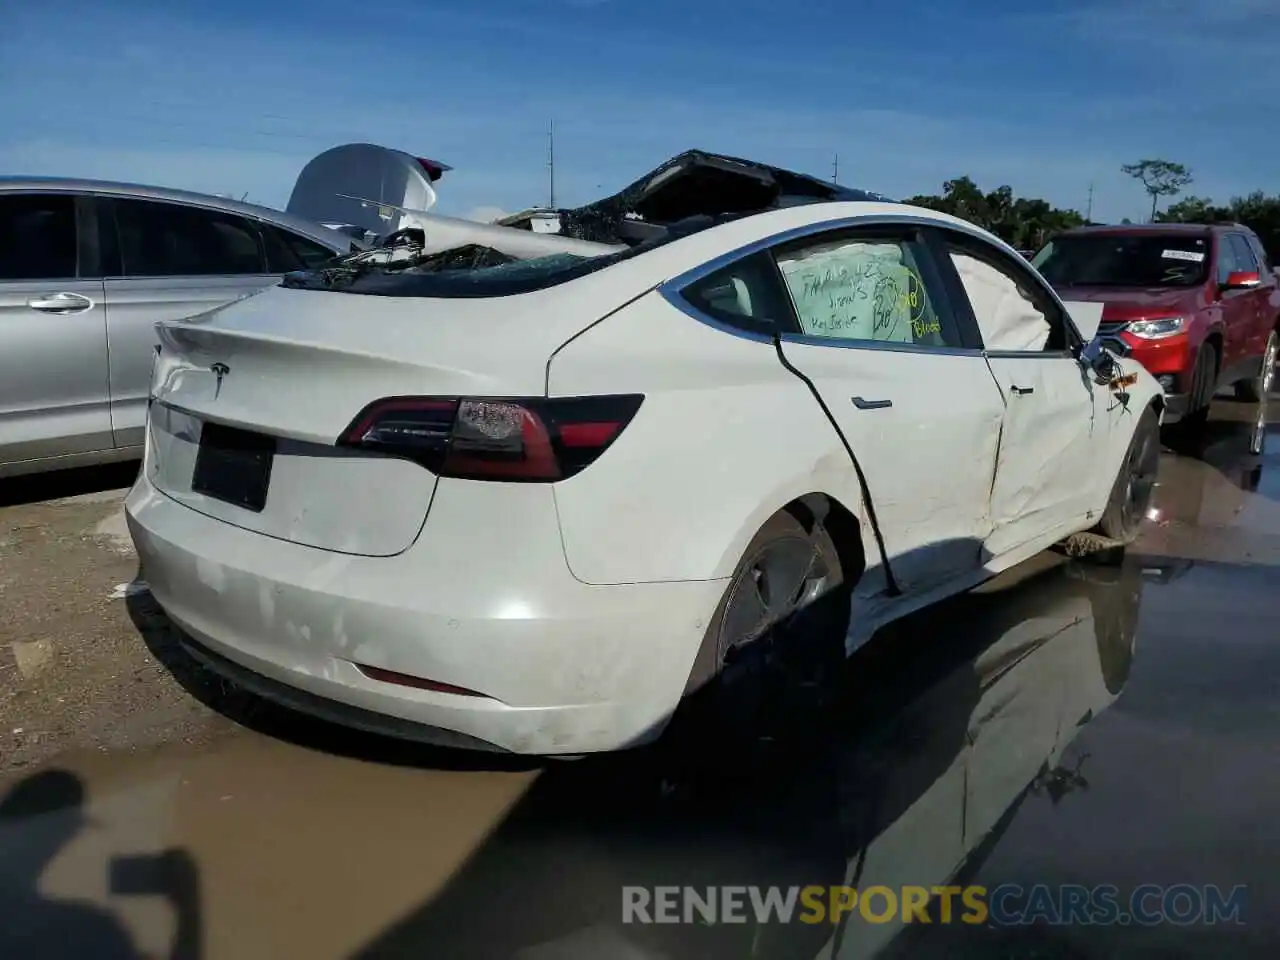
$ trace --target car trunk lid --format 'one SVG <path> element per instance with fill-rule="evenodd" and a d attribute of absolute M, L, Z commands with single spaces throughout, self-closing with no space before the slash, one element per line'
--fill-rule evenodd
<path fill-rule="evenodd" d="M 390 396 L 537 396 L 545 393 L 546 362 L 558 346 L 596 317 L 589 302 L 552 291 L 495 299 L 390 298 L 276 288 L 200 317 L 158 325 L 161 346 L 154 371 L 145 471 L 160 491 L 194 510 L 244 529 L 311 547 L 356 555 L 391 556 L 408 548 L 421 532 L 437 479 L 424 467 L 403 459 L 337 447 L 336 440 L 370 402 Z"/>

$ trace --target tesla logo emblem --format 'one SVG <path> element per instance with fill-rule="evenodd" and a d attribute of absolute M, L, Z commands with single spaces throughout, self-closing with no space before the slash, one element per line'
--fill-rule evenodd
<path fill-rule="evenodd" d="M 209 369 L 216 375 L 215 400 L 219 397 L 225 376 L 230 373 L 230 368 L 225 364 L 220 362 L 212 365 Z"/>

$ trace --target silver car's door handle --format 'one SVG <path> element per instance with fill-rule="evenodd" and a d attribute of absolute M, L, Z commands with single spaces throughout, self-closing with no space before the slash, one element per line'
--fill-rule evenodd
<path fill-rule="evenodd" d="M 1011 385 L 1011 390 L 1013 394 L 1021 396 L 1024 395 L 1028 395 L 1034 393 L 1034 387 L 1020 387 L 1016 385 Z"/>
<path fill-rule="evenodd" d="M 859 396 L 852 397 L 853 404 L 860 410 L 867 410 L 887 408 L 892 406 L 892 400 L 867 400 Z"/>
<path fill-rule="evenodd" d="M 49 313 L 64 314 L 80 313 L 91 309 L 94 305 L 92 299 L 78 294 L 62 292 L 31 298 L 27 303 L 31 309 Z"/>

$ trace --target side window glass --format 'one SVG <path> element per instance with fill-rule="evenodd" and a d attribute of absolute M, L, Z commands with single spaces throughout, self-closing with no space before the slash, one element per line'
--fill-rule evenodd
<path fill-rule="evenodd" d="M 959 242 L 948 240 L 950 257 L 967 295 L 985 350 L 1007 352 L 1060 352 L 1067 348 L 1065 317 L 1057 303 L 1029 277 L 1021 264 L 1014 265 L 998 251 L 985 249 L 978 241 Z"/>
<path fill-rule="evenodd" d="M 294 249 L 286 242 L 283 233 L 270 224 L 262 223 L 261 230 L 264 242 L 268 271 L 276 275 L 306 269 L 305 265 Z"/>
<path fill-rule="evenodd" d="M 262 230 L 267 252 L 268 268 L 271 273 L 285 273 L 293 271 L 315 269 L 335 256 L 334 252 L 320 244 L 271 224 L 262 223 Z"/>
<path fill-rule="evenodd" d="M 266 270 L 256 225 L 244 218 L 219 212 L 159 201 L 119 200 L 115 205 L 124 275 L 137 277 L 263 274 Z"/>
<path fill-rule="evenodd" d="M 923 247 L 913 241 L 846 238 L 791 247 L 779 252 L 775 260 L 789 293 L 803 334 L 833 340 L 907 344 L 916 346 L 959 347 L 961 343 L 956 326 L 943 297 L 928 287 L 920 270 L 921 260 L 927 255 Z"/>
<path fill-rule="evenodd" d="M 1261 272 L 1257 260 L 1248 242 L 1244 236 L 1237 234 L 1229 235 L 1229 241 L 1235 253 L 1236 270 L 1251 272 Z"/>
<path fill-rule="evenodd" d="M 1259 240 L 1256 236 L 1249 236 L 1248 242 L 1261 268 L 1262 272 L 1267 274 L 1271 273 L 1273 269 L 1270 258 Z"/>
<path fill-rule="evenodd" d="M 77 248 L 75 198 L 69 195 L 16 194 L 0 197 L 0 280 L 37 280 L 70 279 L 77 277 Z"/>
<path fill-rule="evenodd" d="M 693 307 L 717 320 L 742 329 L 763 332 L 777 327 L 788 333 L 792 326 L 790 310 L 786 297 L 778 282 L 776 271 L 767 253 L 759 253 L 740 260 L 695 282 L 682 291 L 682 295 Z"/>
<path fill-rule="evenodd" d="M 332 259 L 335 255 L 331 250 L 304 237 L 284 231 L 286 240 L 308 269 L 314 269 Z"/>
<path fill-rule="evenodd" d="M 1230 236 L 1222 233 L 1217 239 L 1218 256 L 1217 271 L 1217 283 L 1225 284 L 1230 274 L 1246 268 L 1238 265 L 1235 246 L 1230 242 Z"/>

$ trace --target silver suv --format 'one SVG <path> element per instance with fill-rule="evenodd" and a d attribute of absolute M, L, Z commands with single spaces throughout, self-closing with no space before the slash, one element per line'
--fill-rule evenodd
<path fill-rule="evenodd" d="M 0 177 L 0 477 L 139 457 L 141 453 L 157 321 L 189 317 L 276 283 L 282 273 L 311 267 L 363 245 L 338 232 L 279 211 L 201 194 L 135 185 L 79 180 Z"/>

